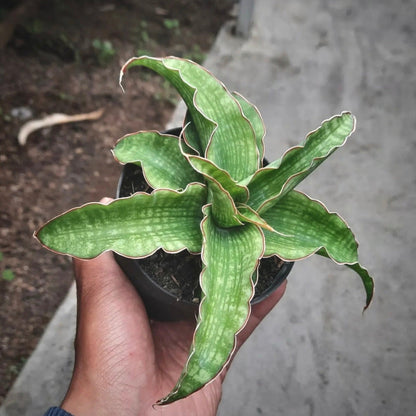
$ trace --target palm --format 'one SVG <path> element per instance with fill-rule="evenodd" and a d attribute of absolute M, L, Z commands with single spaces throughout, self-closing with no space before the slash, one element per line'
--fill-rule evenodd
<path fill-rule="evenodd" d="M 119 335 L 124 337 L 126 343 L 132 343 L 126 351 L 135 350 L 138 355 L 129 353 L 124 356 L 124 366 L 131 371 L 124 372 L 123 381 L 126 385 L 135 387 L 131 391 L 132 395 L 136 397 L 140 391 L 140 403 L 143 407 L 143 415 L 147 409 L 151 415 L 157 415 L 162 409 L 156 407 L 156 411 L 152 406 L 156 401 L 167 394 L 176 383 L 186 362 L 189 352 L 196 323 L 190 322 L 149 322 L 145 316 L 146 321 L 144 326 L 135 326 L 135 330 L 127 326 Z M 163 408 L 163 415 L 215 415 L 217 406 L 221 395 L 221 382 L 219 378 L 190 397 Z M 120 368 L 120 358 L 118 354 L 118 372 Z"/>
<path fill-rule="evenodd" d="M 180 322 L 174 323 L 154 322 L 151 324 L 154 341 L 157 366 L 157 370 L 160 375 L 161 384 L 157 396 L 158 399 L 166 395 L 172 388 L 175 384 L 187 360 L 195 326 L 193 322 Z M 164 408 L 164 414 L 169 415 L 214 415 L 221 395 L 221 380 L 218 378 L 198 392 L 183 400 L 172 404 Z"/>
<path fill-rule="evenodd" d="M 65 409 L 79 416 L 91 413 L 91 408 L 84 413 L 85 408 L 93 406 L 100 415 L 114 414 L 134 416 L 162 414 L 166 416 L 181 415 L 207 416 L 215 414 L 221 395 L 221 385 L 224 373 L 199 391 L 184 399 L 167 406 L 153 408 L 154 403 L 170 391 L 178 379 L 187 359 L 196 322 L 149 322 L 146 312 L 141 300 L 116 263 L 109 252 L 96 259 L 74 262 L 78 293 L 78 320 L 76 350 L 76 364 L 70 389 L 63 403 Z M 239 334 L 238 347 L 245 340 L 264 316 L 285 292 L 283 287 L 271 297 L 253 308 L 252 315 L 243 332 Z M 97 402 L 102 407 L 100 412 L 97 408 Z"/>

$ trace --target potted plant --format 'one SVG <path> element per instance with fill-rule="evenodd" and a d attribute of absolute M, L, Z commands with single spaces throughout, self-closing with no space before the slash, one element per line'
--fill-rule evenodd
<path fill-rule="evenodd" d="M 154 189 L 151 193 L 139 192 L 125 198 L 119 198 L 108 204 L 90 203 L 71 210 L 53 219 L 40 228 L 35 235 L 42 244 L 53 251 L 81 258 L 92 258 L 109 249 L 127 258 L 144 258 L 161 248 L 169 254 L 187 250 L 192 253 L 201 253 L 203 265 L 200 277 L 202 299 L 199 305 L 198 320 L 188 360 L 181 376 L 171 392 L 157 403 L 166 404 L 185 397 L 204 386 L 220 372 L 234 350 L 236 335 L 246 323 L 249 315 L 259 261 L 263 257 L 277 256 L 286 261 L 296 261 L 317 253 L 354 270 L 362 280 L 366 294 L 365 310 L 370 303 L 373 293 L 373 279 L 358 262 L 357 243 L 351 230 L 341 217 L 331 212 L 321 203 L 294 189 L 296 185 L 317 168 L 327 157 L 344 144 L 355 128 L 355 119 L 351 113 L 345 112 L 324 121 L 320 127 L 309 134 L 301 145 L 291 148 L 279 159 L 263 167 L 264 145 L 263 141 L 265 130 L 261 116 L 255 107 L 239 94 L 232 93 L 206 69 L 191 61 L 174 57 L 154 58 L 144 56 L 130 59 L 121 70 L 120 81 L 127 70 L 135 66 L 144 66 L 157 72 L 175 87 L 187 105 L 187 112 L 180 137 L 155 131 L 141 131 L 121 138 L 113 150 L 116 159 L 123 164 L 132 163 L 140 165 L 147 183 Z"/>
<path fill-rule="evenodd" d="M 199 279 L 202 263 L 200 253 L 194 255 L 185 250 L 175 254 L 169 254 L 161 250 L 159 250 L 152 255 L 143 259 L 128 258 L 114 253 L 117 262 L 138 291 L 145 306 L 150 319 L 162 321 L 175 321 L 193 319 L 197 316 L 201 293 Z M 255 287 L 255 293 L 251 301 L 251 305 L 257 304 L 267 297 L 283 283 L 293 266 L 293 262 L 285 262 L 275 256 L 260 259 L 257 275 L 252 276 L 257 280 Z M 137 192 L 152 192 L 153 190 L 146 181 L 140 166 L 133 163 L 128 163 L 124 165 L 117 189 L 117 198 L 129 196 Z M 163 133 L 180 137 L 181 128 L 176 128 Z"/>

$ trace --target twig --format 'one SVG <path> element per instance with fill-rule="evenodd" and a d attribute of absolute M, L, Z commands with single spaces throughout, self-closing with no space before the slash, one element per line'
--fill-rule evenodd
<path fill-rule="evenodd" d="M 53 114 L 49 115 L 42 119 L 34 120 L 27 122 L 20 128 L 18 135 L 18 141 L 19 145 L 23 146 L 26 144 L 28 136 L 34 131 L 43 128 L 59 124 L 75 122 L 79 121 L 94 120 L 98 119 L 102 116 L 104 109 L 100 109 L 89 113 L 85 113 L 73 115 L 69 115 L 58 113 Z"/>

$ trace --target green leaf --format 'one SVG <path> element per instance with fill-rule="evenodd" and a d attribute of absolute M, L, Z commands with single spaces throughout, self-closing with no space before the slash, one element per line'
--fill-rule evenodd
<path fill-rule="evenodd" d="M 268 209 L 306 177 L 316 169 L 324 160 L 338 148 L 342 146 L 355 129 L 355 118 L 348 111 L 323 122 L 320 128 L 310 133 L 302 145 L 289 149 L 282 158 L 259 170 L 253 177 L 248 185 L 250 196 L 248 203 L 250 206 L 260 213 Z"/>
<path fill-rule="evenodd" d="M 259 214 L 250 207 L 244 204 L 239 204 L 237 207 L 238 213 L 238 217 L 241 221 L 250 223 L 258 225 L 258 226 L 273 232 L 275 232 L 275 230 L 262 218 L 261 218 Z"/>
<path fill-rule="evenodd" d="M 159 58 L 141 57 L 129 60 L 122 68 L 120 79 L 129 67 L 140 65 L 145 66 L 160 74 L 174 86 L 182 97 L 188 107 L 190 120 L 195 124 L 195 129 L 198 133 L 201 149 L 205 151 L 205 157 L 211 160 L 219 167 L 228 171 L 233 179 L 239 181 L 254 173 L 259 168 L 259 156 L 253 129 L 250 123 L 242 114 L 241 108 L 237 101 L 230 93 L 221 82 L 203 67 L 191 61 L 173 57 L 161 59 Z"/>
<path fill-rule="evenodd" d="M 239 214 L 234 201 L 246 201 L 248 198 L 248 192 L 247 188 L 237 185 L 226 171 L 220 169 L 212 162 L 206 159 L 197 156 L 187 155 L 188 159 L 193 168 L 204 176 L 208 184 L 208 200 L 212 205 L 212 214 L 217 224 L 222 227 L 231 227 L 243 225 L 239 218 Z"/>
<path fill-rule="evenodd" d="M 314 200 L 297 191 L 291 191 L 268 211 L 263 214 L 264 219 L 275 229 L 287 235 L 281 235 L 264 230 L 266 243 L 265 256 L 275 254 L 285 260 L 299 260 L 315 253 L 329 258 L 339 264 L 344 264 L 356 272 L 362 280 L 366 293 L 366 304 L 364 310 L 369 306 L 374 293 L 374 282 L 367 270 L 358 263 L 358 245 L 350 228 L 337 214 L 329 212 L 321 202 Z"/>
<path fill-rule="evenodd" d="M 156 190 L 152 194 L 140 193 L 135 194 L 128 198 L 123 198 L 115 200 L 109 204 L 93 203 L 71 210 L 45 224 L 35 235 L 42 244 L 53 251 L 81 258 L 93 258 L 105 251 L 111 250 L 125 256 L 138 258 L 148 256 L 159 248 L 169 252 L 177 252 L 186 248 L 192 252 L 200 252 L 202 244 L 200 225 L 202 218 L 202 207 L 206 201 L 206 187 L 200 184 L 190 184 L 182 193 L 171 190 Z"/>
<path fill-rule="evenodd" d="M 269 225 L 282 234 L 264 231 L 266 242 L 265 256 L 276 254 L 281 258 L 288 261 L 298 260 L 310 256 L 324 246 L 332 259 L 339 263 L 354 263 L 358 261 L 357 249 L 358 245 L 349 227 L 337 214 L 329 212 L 321 202 L 311 199 L 304 194 L 296 191 L 292 191 L 287 194 L 276 204 L 261 216 Z"/>
<path fill-rule="evenodd" d="M 15 276 L 13 271 L 9 269 L 5 269 L 4 271 L 3 269 L 2 276 L 3 280 L 10 281 L 14 280 Z"/>
<path fill-rule="evenodd" d="M 188 161 L 181 152 L 179 145 L 179 139 L 177 136 L 162 134 L 156 131 L 142 131 L 137 133 L 126 135 L 117 142 L 113 150 L 114 155 L 119 162 L 124 164 L 129 163 L 135 163 L 141 165 L 146 180 L 152 188 L 184 189 L 190 182 L 203 182 L 203 178 L 191 167 Z"/>
<path fill-rule="evenodd" d="M 240 94 L 236 92 L 232 92 L 233 97 L 238 101 L 242 109 L 244 116 L 249 120 L 251 124 L 255 134 L 256 142 L 259 154 L 260 166 L 262 166 L 262 162 L 264 157 L 264 138 L 266 131 L 263 119 L 262 119 L 261 115 L 256 106 L 251 103 L 244 97 Z"/>
<path fill-rule="evenodd" d="M 201 141 L 196 127 L 196 123 L 193 121 L 189 110 L 186 111 L 185 117 L 184 124 L 183 122 L 184 130 L 183 135 L 185 143 L 191 148 L 199 155 L 204 155 L 206 149 L 202 149 Z"/>
<path fill-rule="evenodd" d="M 374 280 L 369 274 L 367 269 L 363 267 L 357 262 L 357 263 L 350 265 L 347 264 L 346 266 L 356 272 L 360 277 L 363 283 L 366 293 L 366 303 L 363 309 L 363 312 L 369 307 L 372 301 L 374 294 Z"/>
<path fill-rule="evenodd" d="M 223 189 L 216 181 L 210 181 L 208 184 L 208 200 L 212 205 L 212 214 L 215 219 L 216 224 L 221 227 L 232 227 L 239 226 L 243 224 L 239 218 L 238 211 L 233 200 L 228 192 Z"/>
<path fill-rule="evenodd" d="M 214 181 L 220 185 L 223 189 L 227 191 L 235 202 L 239 202 L 243 203 L 248 200 L 248 191 L 247 187 L 239 185 L 231 178 L 230 174 L 226 171 L 221 169 L 217 166 L 211 161 L 207 159 L 197 156 L 187 155 L 189 162 L 195 170 L 204 176 L 207 180 Z"/>
<path fill-rule="evenodd" d="M 204 242 L 202 256 L 205 267 L 201 276 L 201 285 L 204 295 L 200 308 L 197 328 L 194 336 L 194 340 L 186 367 L 173 391 L 158 404 L 167 404 L 182 398 L 201 388 L 220 372 L 227 362 L 235 347 L 236 335 L 244 326 L 249 316 L 250 310 L 250 301 L 254 292 L 252 277 L 263 251 L 263 236 L 259 228 L 251 224 L 227 229 L 218 228 L 213 220 L 209 205 L 205 210 L 206 216 L 202 223 Z"/>
<path fill-rule="evenodd" d="M 367 269 L 363 267 L 357 262 L 353 264 L 346 264 L 345 266 L 351 269 L 357 273 L 360 277 L 364 286 L 366 293 L 366 302 L 364 307 L 363 312 L 369 307 L 372 301 L 374 293 L 374 280 L 369 274 Z M 326 250 L 321 248 L 316 254 L 323 256 L 327 258 L 330 258 Z"/>
<path fill-rule="evenodd" d="M 170 58 L 168 62 L 166 59 L 143 56 L 138 58 L 133 58 L 127 61 L 122 68 L 120 74 L 120 86 L 123 77 L 127 70 L 135 66 L 143 66 L 153 70 L 170 82 L 179 93 L 188 108 L 190 121 L 194 124 L 199 136 L 200 143 L 192 145 L 192 147 L 201 149 L 205 151 L 212 134 L 216 126 L 215 122 L 207 118 L 198 110 L 194 104 L 194 97 L 197 86 L 190 83 L 182 75 L 178 69 L 169 67 L 168 63 L 173 60 L 179 58 Z M 203 68 L 194 64 L 197 74 Z"/>

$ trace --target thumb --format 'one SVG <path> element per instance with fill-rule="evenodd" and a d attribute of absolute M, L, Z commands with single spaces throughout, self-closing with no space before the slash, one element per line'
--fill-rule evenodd
<path fill-rule="evenodd" d="M 144 305 L 139 295 L 132 284 L 120 268 L 116 261 L 112 252 L 106 252 L 93 259 L 87 260 L 83 260 L 75 258 L 73 260 L 75 280 L 76 282 L 78 302 L 79 307 L 96 307 L 96 304 L 105 303 L 109 306 L 123 304 L 134 306 L 137 312 L 143 316 L 143 320 L 148 320 Z"/>
<path fill-rule="evenodd" d="M 86 295 L 87 299 L 91 296 L 96 297 L 100 297 L 109 292 L 121 290 L 126 293 L 135 293 L 126 277 L 119 267 L 115 260 L 112 252 L 105 252 L 95 258 L 88 260 L 73 258 L 74 272 L 79 303 Z M 109 198 L 104 198 L 99 202 L 106 204 L 110 203 L 113 199 Z"/>

